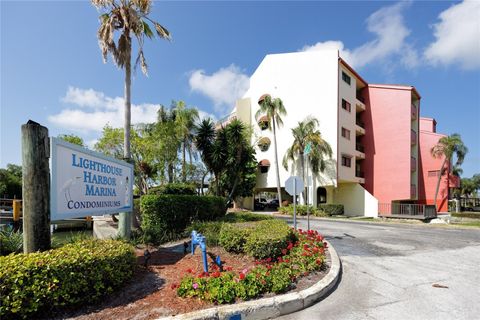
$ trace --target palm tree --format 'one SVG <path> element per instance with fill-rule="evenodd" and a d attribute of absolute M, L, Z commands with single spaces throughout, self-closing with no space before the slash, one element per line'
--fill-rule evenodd
<path fill-rule="evenodd" d="M 156 126 L 157 136 L 157 149 L 161 156 L 162 160 L 166 167 L 167 181 L 170 183 L 174 182 L 175 175 L 174 170 L 178 157 L 177 151 L 180 147 L 180 143 L 177 132 L 177 110 L 173 104 L 169 110 L 163 106 L 160 107 L 157 113 L 157 122 Z"/>
<path fill-rule="evenodd" d="M 223 127 L 216 131 L 214 122 L 209 118 L 202 120 L 197 129 L 197 133 L 195 138 L 196 148 L 200 151 L 202 160 L 209 172 L 213 173 L 215 180 L 215 194 L 220 196 L 220 186 L 219 181 L 221 174 L 225 167 L 226 153 L 225 147 L 227 143 L 226 129 Z"/>
<path fill-rule="evenodd" d="M 304 151 L 307 144 L 311 144 L 311 150 L 309 158 L 310 166 L 314 175 L 324 171 L 326 167 L 326 163 L 325 156 L 332 157 L 332 149 L 328 142 L 322 139 L 320 131 L 316 128 L 320 125 L 316 118 L 308 117 L 306 119 L 298 123 L 298 126 L 292 129 L 292 133 L 294 140 L 291 146 L 287 150 L 283 160 L 283 165 L 286 170 L 288 170 L 288 162 L 291 161 L 295 162 L 297 157 L 300 161 L 303 180 L 305 180 L 305 166 Z"/>
<path fill-rule="evenodd" d="M 434 158 L 438 158 L 445 157 L 440 168 L 435 192 L 434 203 L 437 209 L 437 198 L 439 190 L 441 178 L 447 169 L 447 160 L 450 165 L 453 159 L 453 156 L 456 155 L 456 165 L 462 165 L 464 158 L 468 151 L 468 148 L 464 144 L 459 134 L 454 133 L 452 135 L 440 138 L 437 144 L 431 148 L 431 153 Z"/>
<path fill-rule="evenodd" d="M 99 11 L 104 12 L 100 16 L 100 26 L 98 30 L 97 35 L 104 62 L 106 62 L 109 52 L 112 56 L 114 61 L 118 67 L 125 70 L 125 84 L 124 89 L 125 111 L 124 136 L 124 157 L 128 162 L 131 158 L 130 149 L 131 103 L 131 73 L 132 35 L 137 38 L 139 49 L 135 64 L 135 68 L 140 64 L 143 73 L 147 75 L 147 65 L 143 51 L 143 45 L 145 37 L 153 38 L 154 34 L 151 29 L 149 23 L 152 23 L 159 37 L 167 40 L 171 39 L 169 31 L 157 22 L 152 20 L 148 16 L 151 6 L 151 0 L 91 0 L 92 3 Z M 115 30 L 121 33 L 116 44 L 114 38 Z"/>
<path fill-rule="evenodd" d="M 272 98 L 269 94 L 265 94 L 260 97 L 258 102 L 260 109 L 256 113 L 255 117 L 257 121 L 263 116 L 266 116 L 268 121 L 268 128 L 273 132 L 274 148 L 275 164 L 276 168 L 277 186 L 277 191 L 278 195 L 279 205 L 282 206 L 281 190 L 279 169 L 278 160 L 278 156 L 276 135 L 276 131 L 277 127 L 279 128 L 284 124 L 281 117 L 287 114 L 283 101 L 279 98 L 272 99 Z"/>
<path fill-rule="evenodd" d="M 196 124 L 199 119 L 199 114 L 197 108 L 187 108 L 182 100 L 176 103 L 176 115 L 177 113 L 176 121 L 178 134 L 181 141 L 182 155 L 182 181 L 186 182 L 187 173 L 186 164 L 186 154 L 188 150 L 190 161 L 190 165 L 192 165 L 192 153 L 194 146 L 193 139 L 194 141 L 194 131 L 196 127 Z"/>

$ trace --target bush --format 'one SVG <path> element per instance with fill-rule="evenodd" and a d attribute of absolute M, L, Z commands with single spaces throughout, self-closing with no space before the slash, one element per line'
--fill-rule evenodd
<path fill-rule="evenodd" d="M 174 195 L 197 195 L 196 190 L 194 185 L 185 183 L 168 183 L 168 184 L 161 186 L 149 188 L 148 194 L 161 195 L 167 194 Z"/>
<path fill-rule="evenodd" d="M 463 212 L 461 213 L 451 213 L 451 216 L 454 217 L 472 218 L 473 219 L 480 219 L 480 213 L 468 212 Z"/>
<path fill-rule="evenodd" d="M 271 216 L 260 214 L 256 214 L 249 212 L 230 212 L 232 213 L 228 213 L 220 220 L 231 223 L 244 222 L 249 222 L 266 220 L 270 220 L 275 219 Z"/>
<path fill-rule="evenodd" d="M 253 225 L 239 224 L 224 224 L 221 228 L 219 238 L 219 245 L 223 247 L 226 250 L 230 252 L 240 253 L 244 252 L 244 246 L 249 235 L 254 227 Z"/>
<path fill-rule="evenodd" d="M 255 229 L 249 233 L 245 243 L 244 252 L 253 257 L 262 259 L 265 258 L 274 258 L 280 256 L 282 252 L 282 249 L 285 249 L 290 241 L 294 241 L 295 237 L 292 230 L 284 221 L 278 220 L 259 221 L 255 226 Z"/>
<path fill-rule="evenodd" d="M 218 268 L 212 267 L 212 273 L 208 274 L 203 273 L 196 276 L 192 273 L 185 276 L 179 285 L 174 284 L 171 288 L 177 288 L 177 295 L 181 297 L 196 297 L 216 303 L 232 303 L 238 298 L 245 300 L 251 299 L 268 292 L 281 293 L 289 289 L 298 277 L 307 275 L 313 271 L 321 270 L 325 265 L 325 253 L 326 245 L 323 241 L 323 237 L 316 231 L 303 231 L 299 229 L 292 236 L 299 241 L 289 242 L 287 247 L 282 250 L 282 255 L 276 259 L 270 258 L 256 261 L 256 266 L 252 268 L 243 270 L 239 273 L 233 272 L 231 266 L 224 266 L 224 271 L 219 271 Z"/>
<path fill-rule="evenodd" d="M 221 227 L 219 239 L 218 243 L 228 251 L 238 253 L 245 253 L 256 258 L 276 257 L 280 255 L 283 249 L 287 248 L 287 243 L 295 239 L 293 232 L 284 221 L 276 220 L 266 220 L 255 223 L 238 223 L 232 224 L 224 223 Z"/>
<path fill-rule="evenodd" d="M 284 207 L 279 208 L 279 212 L 280 214 L 293 215 L 293 205 L 289 205 Z M 298 215 L 307 215 L 307 205 L 296 205 L 296 210 Z M 323 212 L 319 211 L 318 209 L 311 205 L 308 206 L 311 215 L 317 216 L 321 216 L 324 215 Z"/>
<path fill-rule="evenodd" d="M 344 206 L 341 204 L 319 204 L 318 206 L 320 211 L 324 212 L 326 214 L 331 215 L 329 216 L 336 215 L 343 215 L 344 213 Z"/>
<path fill-rule="evenodd" d="M 203 221 L 214 220 L 224 216 L 226 212 L 225 199 L 221 197 L 181 195 L 146 195 L 141 197 L 142 226 L 145 236 L 145 241 L 153 243 L 159 243 L 163 242 L 173 235 L 181 235 L 186 227 L 193 221 Z"/>
<path fill-rule="evenodd" d="M 12 229 L 8 230 L 0 230 L 0 255 L 7 255 L 11 253 L 18 253 L 22 252 L 23 248 L 23 234 L 20 232 L 16 232 Z"/>
<path fill-rule="evenodd" d="M 121 285 L 133 275 L 136 259 L 132 247 L 124 242 L 112 240 L 86 240 L 66 245 L 58 249 L 35 253 L 25 254 L 13 254 L 0 258 L 0 302 L 0 315 L 1 319 L 36 318 L 32 315 L 48 312 L 59 307 L 76 305 L 97 300 L 106 293 L 110 293 Z"/>

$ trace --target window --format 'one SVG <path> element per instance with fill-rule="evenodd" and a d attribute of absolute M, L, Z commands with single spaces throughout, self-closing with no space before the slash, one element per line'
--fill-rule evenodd
<path fill-rule="evenodd" d="M 343 99 L 342 100 L 342 108 L 349 112 L 351 111 L 351 107 L 350 103 Z"/>
<path fill-rule="evenodd" d="M 434 171 L 428 171 L 428 177 L 438 177 L 440 171 L 438 170 Z"/>
<path fill-rule="evenodd" d="M 343 155 L 342 156 L 342 166 L 349 167 L 351 167 L 351 158 L 352 158 L 351 156 Z"/>
<path fill-rule="evenodd" d="M 351 80 L 350 76 L 349 76 L 344 72 L 342 70 L 342 80 L 348 84 L 349 85 L 351 84 Z"/>
<path fill-rule="evenodd" d="M 341 131 L 342 137 L 347 138 L 345 139 L 350 140 L 350 130 L 347 129 L 343 127 L 342 126 Z"/>

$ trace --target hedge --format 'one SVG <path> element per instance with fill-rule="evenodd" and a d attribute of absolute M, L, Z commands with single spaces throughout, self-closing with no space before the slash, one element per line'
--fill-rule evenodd
<path fill-rule="evenodd" d="M 279 212 L 280 214 L 293 215 L 293 209 L 294 209 L 292 204 L 290 204 L 290 205 L 282 207 L 279 208 Z M 298 215 L 307 215 L 307 206 L 305 205 L 296 205 L 296 211 Z M 310 214 L 316 216 L 320 216 L 324 215 L 323 213 L 313 206 L 309 205 Z"/>
<path fill-rule="evenodd" d="M 222 225 L 219 238 L 219 244 L 228 251 L 239 253 L 245 253 L 253 257 L 261 259 L 269 257 L 273 258 L 281 255 L 283 249 L 287 247 L 289 241 L 294 241 L 295 237 L 293 231 L 284 221 L 278 220 L 265 220 L 253 224 L 247 223 L 225 224 Z"/>
<path fill-rule="evenodd" d="M 480 219 L 480 213 L 468 212 L 462 212 L 460 213 L 451 213 L 451 216 L 454 217 L 469 218 L 476 219 Z"/>
<path fill-rule="evenodd" d="M 341 204 L 319 204 L 318 207 L 319 210 L 331 216 L 332 215 L 343 215 L 344 213 L 344 206 Z"/>
<path fill-rule="evenodd" d="M 170 183 L 162 186 L 154 187 L 153 187 L 149 189 L 148 194 L 161 195 L 165 194 L 178 195 L 197 195 L 196 190 L 194 185 L 185 183 Z"/>
<path fill-rule="evenodd" d="M 141 197 L 142 226 L 145 236 L 145 241 L 153 243 L 161 243 L 166 237 L 166 232 L 181 234 L 189 224 L 194 221 L 205 221 L 214 220 L 224 216 L 226 212 L 225 199 L 221 197 L 205 196 L 179 195 L 146 195 Z"/>
<path fill-rule="evenodd" d="M 110 293 L 131 277 L 135 268 L 136 260 L 132 246 L 124 242 L 113 240 L 85 240 L 63 246 L 61 248 L 43 252 L 24 254 L 12 254 L 0 258 L 0 318 L 4 319 L 33 318 L 35 314 L 45 314 L 56 308 L 66 306 L 72 306 L 97 300 L 106 293 Z"/>

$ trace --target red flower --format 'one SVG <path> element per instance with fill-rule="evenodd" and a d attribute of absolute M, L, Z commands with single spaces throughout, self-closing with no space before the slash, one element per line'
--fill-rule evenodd
<path fill-rule="evenodd" d="M 316 262 L 318 265 L 322 264 L 322 260 L 320 259 L 316 259 Z"/>
<path fill-rule="evenodd" d="M 304 247 L 303 245 L 304 250 L 308 251 L 309 249 L 309 245 L 305 244 L 304 243 Z"/>
<path fill-rule="evenodd" d="M 226 271 L 231 271 L 234 269 L 230 266 L 225 266 L 224 269 Z"/>
<path fill-rule="evenodd" d="M 188 273 L 193 273 L 193 270 L 190 268 L 185 271 Z"/>
<path fill-rule="evenodd" d="M 270 275 L 270 271 L 267 271 L 265 275 L 268 276 Z"/>
<path fill-rule="evenodd" d="M 215 271 L 212 275 L 212 277 L 216 278 L 220 277 L 221 273 L 219 271 Z"/>
<path fill-rule="evenodd" d="M 301 234 L 303 230 L 299 228 L 298 230 Z"/>
<path fill-rule="evenodd" d="M 244 273 L 240 273 L 239 277 L 241 281 L 242 280 L 245 279 L 245 274 Z"/>
<path fill-rule="evenodd" d="M 294 246 L 292 242 L 289 242 L 287 248 L 287 250 L 291 250 L 293 247 Z"/>
<path fill-rule="evenodd" d="M 287 253 L 287 249 L 282 249 L 282 255 L 286 255 Z"/>
<path fill-rule="evenodd" d="M 169 287 L 173 290 L 175 289 L 179 286 L 177 284 L 173 284 Z"/>
<path fill-rule="evenodd" d="M 279 257 L 278 260 L 279 263 L 283 262 L 283 258 L 281 257 Z"/>
<path fill-rule="evenodd" d="M 266 262 L 270 263 L 272 260 L 272 258 L 270 257 L 266 259 Z"/>
<path fill-rule="evenodd" d="M 266 266 L 267 270 L 271 270 L 272 268 L 272 266 L 270 265 L 268 265 Z"/>

